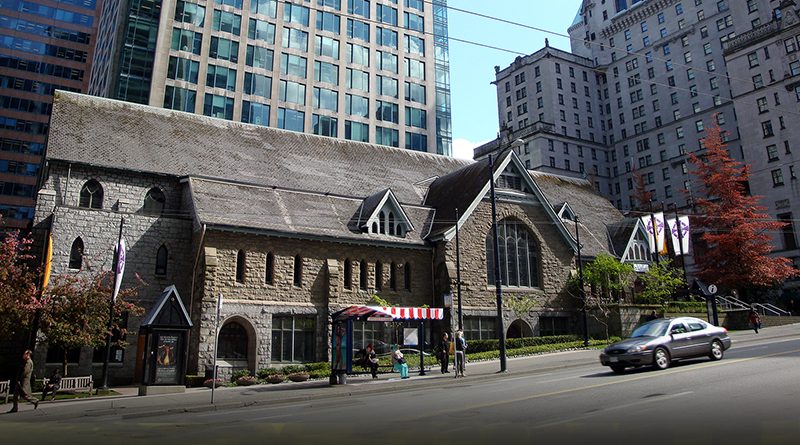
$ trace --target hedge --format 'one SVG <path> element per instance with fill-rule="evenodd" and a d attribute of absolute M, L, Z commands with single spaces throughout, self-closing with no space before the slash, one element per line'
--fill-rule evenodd
<path fill-rule="evenodd" d="M 529 337 L 506 339 L 506 349 L 517 349 L 527 347 L 546 345 L 552 344 L 573 342 L 579 340 L 579 337 L 575 335 L 559 335 L 555 336 Z M 468 353 L 476 353 L 499 350 L 499 339 L 490 339 L 488 340 L 467 340 L 467 349 Z"/>
<path fill-rule="evenodd" d="M 531 355 L 558 351 L 583 348 L 584 344 L 583 340 L 575 340 L 568 342 L 543 344 L 513 348 L 507 348 L 506 353 L 508 357 Z M 495 359 L 499 359 L 499 350 L 490 350 L 492 351 L 472 352 L 467 353 L 468 360 L 478 361 Z M 619 338 L 612 338 L 608 340 L 589 340 L 589 347 L 597 347 L 604 346 L 619 340 Z"/>

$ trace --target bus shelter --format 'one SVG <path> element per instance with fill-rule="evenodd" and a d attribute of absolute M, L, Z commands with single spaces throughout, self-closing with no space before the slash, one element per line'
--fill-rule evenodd
<path fill-rule="evenodd" d="M 388 322 L 415 320 L 419 322 L 417 335 L 420 358 L 420 375 L 425 375 L 424 358 L 425 321 L 430 320 L 442 320 L 444 316 L 444 308 L 403 307 L 383 307 L 358 305 L 345 308 L 332 314 L 331 357 L 331 384 L 346 384 L 346 374 L 353 374 L 354 337 L 353 327 L 355 321 Z"/>

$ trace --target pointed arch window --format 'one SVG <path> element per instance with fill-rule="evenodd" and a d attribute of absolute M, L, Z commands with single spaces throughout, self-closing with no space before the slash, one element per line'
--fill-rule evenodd
<path fill-rule="evenodd" d="M 375 264 L 375 289 L 378 290 L 382 290 L 382 276 L 383 270 L 382 263 L 378 260 Z"/>
<path fill-rule="evenodd" d="M 406 262 L 404 266 L 404 288 L 407 292 L 411 290 L 411 267 L 409 262 Z"/>
<path fill-rule="evenodd" d="M 82 262 L 84 251 L 84 244 L 81 238 L 79 237 L 74 240 L 74 241 L 71 247 L 68 267 L 71 269 L 78 269 L 78 270 L 82 268 Z"/>
<path fill-rule="evenodd" d="M 157 250 L 155 274 L 161 276 L 166 275 L 167 271 L 168 253 L 166 246 L 162 244 Z"/>
<path fill-rule="evenodd" d="M 143 212 L 153 215 L 159 215 L 162 213 L 165 206 L 166 198 L 163 192 L 157 187 L 152 187 L 147 193 L 144 199 Z"/>
<path fill-rule="evenodd" d="M 274 256 L 272 252 L 269 252 L 266 257 L 265 270 L 265 283 L 270 285 L 274 284 Z"/>
<path fill-rule="evenodd" d="M 366 290 L 368 286 L 368 266 L 366 261 L 363 258 L 360 262 L 360 267 L 359 286 L 361 290 Z"/>
<path fill-rule="evenodd" d="M 386 234 L 387 225 L 386 221 L 387 217 L 386 212 L 382 211 L 381 210 L 379 218 L 380 222 L 379 229 L 379 233 L 384 234 Z"/>
<path fill-rule="evenodd" d="M 350 258 L 344 260 L 344 270 L 343 274 L 344 282 L 343 284 L 345 289 L 351 289 L 352 285 L 352 264 Z"/>
<path fill-rule="evenodd" d="M 396 275 L 396 264 L 392 261 L 390 265 L 389 277 L 390 289 L 392 290 L 396 290 L 397 288 Z"/>
<path fill-rule="evenodd" d="M 501 283 L 506 286 L 529 287 L 539 287 L 539 260 L 538 247 L 533 234 L 523 223 L 508 219 L 498 222 L 498 233 L 500 276 Z M 492 231 L 490 230 L 486 240 L 487 272 L 487 280 L 490 285 L 495 284 L 494 269 L 494 248 Z"/>
<path fill-rule="evenodd" d="M 296 255 L 294 259 L 294 286 L 302 287 L 302 283 L 303 263 L 302 257 L 300 255 Z"/>
<path fill-rule="evenodd" d="M 246 258 L 245 251 L 241 250 L 237 252 L 236 273 L 236 281 L 240 283 L 244 283 L 245 278 Z"/>
<path fill-rule="evenodd" d="M 390 211 L 388 215 L 388 231 L 389 235 L 395 235 L 395 218 L 394 213 Z"/>
<path fill-rule="evenodd" d="M 85 183 L 81 189 L 80 194 L 79 206 L 84 208 L 103 209 L 103 189 L 99 182 L 95 180 L 90 180 Z"/>

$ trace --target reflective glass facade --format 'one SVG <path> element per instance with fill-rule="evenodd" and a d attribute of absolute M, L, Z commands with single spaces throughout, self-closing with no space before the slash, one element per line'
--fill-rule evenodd
<path fill-rule="evenodd" d="M 89 75 L 87 69 L 92 57 L 94 42 L 93 28 L 97 23 L 97 0 L 62 0 L 58 1 L 0 0 L 0 214 L 3 218 L 3 226 L 22 228 L 32 219 L 40 165 L 49 124 L 53 92 L 58 89 L 76 92 L 87 92 Z"/>

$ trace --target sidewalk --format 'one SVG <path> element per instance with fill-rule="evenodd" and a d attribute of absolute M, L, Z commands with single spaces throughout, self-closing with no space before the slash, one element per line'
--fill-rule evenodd
<path fill-rule="evenodd" d="M 381 374 L 378 379 L 372 379 L 369 375 L 349 376 L 347 385 L 330 386 L 327 380 L 272 385 L 264 384 L 245 387 L 218 388 L 215 392 L 215 405 L 210 404 L 211 391 L 207 388 L 188 388 L 184 394 L 155 395 L 138 397 L 138 387 L 116 387 L 112 389 L 120 395 L 40 403 L 39 408 L 34 411 L 32 406 L 26 403 L 20 404 L 20 413 L 0 415 L 0 422 L 22 421 L 63 420 L 73 418 L 97 416 L 119 416 L 123 419 L 149 417 L 182 412 L 200 412 L 231 409 L 262 404 L 300 403 L 346 395 L 356 395 L 390 393 L 398 390 L 413 391 L 434 387 L 457 385 L 476 379 L 501 378 L 506 374 L 499 374 L 499 360 L 469 363 L 465 379 L 455 379 L 452 373 L 442 375 L 436 367 L 425 376 L 419 376 L 418 372 L 411 372 L 411 379 L 401 380 L 397 374 Z M 552 353 L 507 359 L 509 372 L 515 375 L 551 372 L 559 369 L 596 364 L 599 372 L 603 370 L 598 361 L 599 350 L 592 349 Z M 772 339 L 800 336 L 800 324 L 761 329 L 757 335 L 752 331 L 734 331 L 730 333 L 734 348 L 738 345 Z"/>

